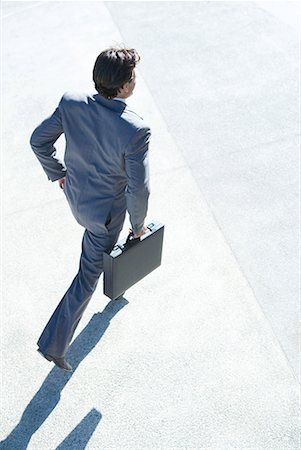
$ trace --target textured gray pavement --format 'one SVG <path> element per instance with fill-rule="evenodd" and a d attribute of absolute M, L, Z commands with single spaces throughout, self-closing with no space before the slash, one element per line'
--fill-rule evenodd
<path fill-rule="evenodd" d="M 252 2 L 196 2 L 184 3 L 180 2 L 136 3 L 133 11 L 132 3 L 108 2 L 109 8 L 122 34 L 131 42 L 135 42 L 145 55 L 142 72 L 149 89 L 161 112 L 168 128 L 182 153 L 231 249 L 250 284 L 259 303 L 271 324 L 296 374 L 298 373 L 298 309 L 298 210 L 299 72 L 298 43 L 297 32 Z M 147 26 L 150 15 L 154 18 L 151 26 Z M 165 61 L 154 66 L 154 61 Z"/>
<path fill-rule="evenodd" d="M 300 450 L 300 440 L 297 323 L 299 316 L 297 292 L 297 218 L 298 70 L 298 35 L 293 27 L 251 2 L 3 2 L 3 122 L 3 235 L 2 368 L 1 449 L 106 449 Z M 57 183 L 50 184 L 27 144 L 33 127 L 55 108 L 63 92 L 70 90 L 92 90 L 91 69 L 98 51 L 120 41 L 137 48 L 141 54 L 136 90 L 129 102 L 154 130 L 151 147 L 151 195 L 148 219 L 158 219 L 167 224 L 162 266 L 126 293 L 126 300 L 111 302 L 102 294 L 102 279 L 78 329 L 68 357 L 76 370 L 70 377 L 44 361 L 36 352 L 35 341 L 77 271 L 83 230 L 74 220 Z M 57 145 L 63 156 L 64 141 L 61 137 Z M 127 234 L 128 219 L 121 235 Z"/>

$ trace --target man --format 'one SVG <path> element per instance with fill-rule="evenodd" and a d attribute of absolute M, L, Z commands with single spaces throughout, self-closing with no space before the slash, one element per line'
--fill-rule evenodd
<path fill-rule="evenodd" d="M 126 211 L 128 211 L 134 238 L 142 236 L 146 231 L 144 223 L 148 207 L 149 187 L 148 150 L 151 131 L 142 118 L 128 108 L 125 100 L 132 94 L 135 87 L 135 68 L 140 59 L 136 50 L 120 47 L 111 47 L 98 55 L 93 70 L 93 79 L 97 94 L 88 95 L 68 92 L 64 94 L 56 110 L 34 130 L 30 140 L 30 145 L 48 177 L 52 182 L 57 181 L 63 190 L 76 221 L 85 228 L 78 272 L 47 324 L 38 341 L 38 350 L 47 360 L 52 361 L 63 370 L 72 371 L 71 365 L 64 358 L 76 328 L 96 287 L 103 268 L 103 252 L 110 253 L 116 242 L 123 227 Z M 66 137 L 65 167 L 56 156 L 54 144 L 63 132 Z"/>

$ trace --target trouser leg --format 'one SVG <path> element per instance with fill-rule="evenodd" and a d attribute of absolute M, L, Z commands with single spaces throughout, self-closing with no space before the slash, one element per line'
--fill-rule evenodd
<path fill-rule="evenodd" d="M 82 251 L 80 259 L 79 270 L 73 281 L 48 322 L 37 343 L 42 352 L 58 357 L 63 357 L 68 349 L 70 343 L 76 328 L 97 286 L 99 278 L 103 270 L 103 253 L 111 251 L 117 241 L 124 222 L 125 214 L 125 210 L 121 210 L 118 214 L 112 215 L 112 219 L 108 226 L 108 234 L 97 235 L 86 229 L 83 236 L 82 243 Z"/>

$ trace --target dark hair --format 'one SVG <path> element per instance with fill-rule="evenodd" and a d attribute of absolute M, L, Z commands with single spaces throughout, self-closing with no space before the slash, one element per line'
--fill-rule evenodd
<path fill-rule="evenodd" d="M 116 97 L 120 88 L 128 81 L 131 81 L 133 69 L 140 60 L 140 56 L 136 50 L 132 48 L 131 49 L 120 46 L 113 46 L 99 53 L 93 69 L 93 79 L 95 87 L 99 94 L 109 99 Z"/>

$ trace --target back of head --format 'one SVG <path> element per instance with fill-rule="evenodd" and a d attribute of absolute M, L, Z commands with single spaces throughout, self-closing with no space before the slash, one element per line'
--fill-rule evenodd
<path fill-rule="evenodd" d="M 95 87 L 99 94 L 109 99 L 116 97 L 120 88 L 127 82 L 131 81 L 133 71 L 140 59 L 138 52 L 132 48 L 127 48 L 120 46 L 113 46 L 99 53 L 93 69 L 93 79 Z"/>

